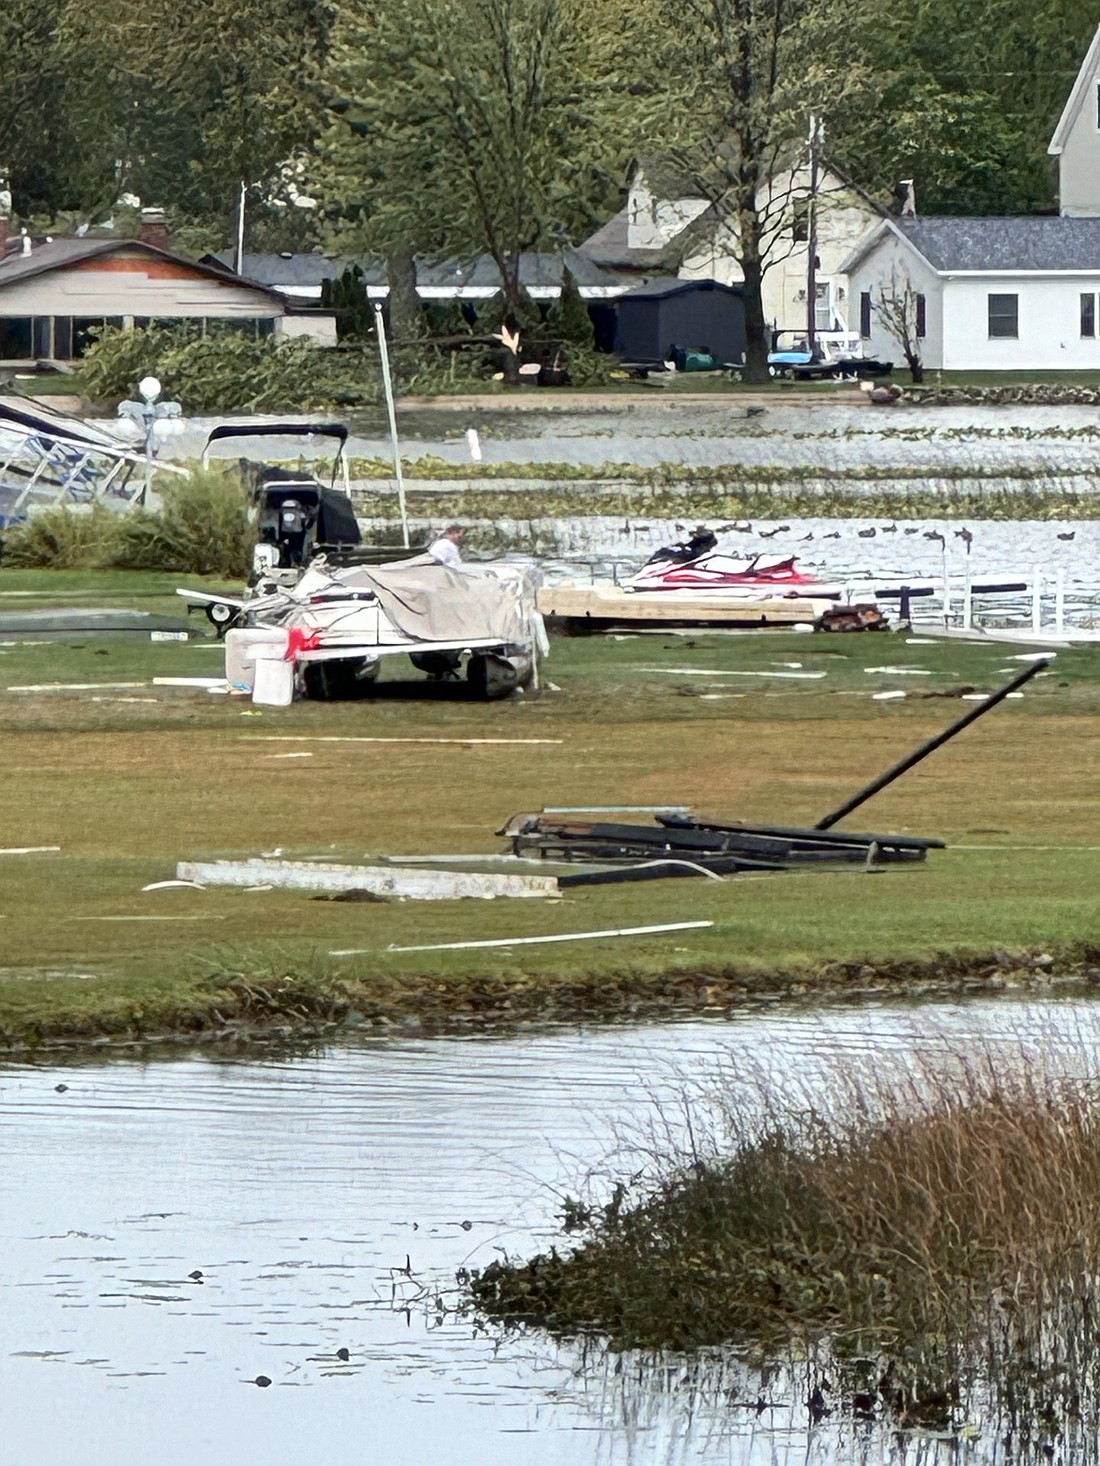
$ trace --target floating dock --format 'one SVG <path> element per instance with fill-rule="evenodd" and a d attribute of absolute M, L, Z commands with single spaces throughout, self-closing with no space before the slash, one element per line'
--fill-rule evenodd
<path fill-rule="evenodd" d="M 656 592 L 627 591 L 615 586 L 567 584 L 540 588 L 537 606 L 544 616 L 567 631 L 599 631 L 621 629 L 724 626 L 729 627 L 787 627 L 799 623 L 810 623 L 837 603 L 834 599 L 802 596 L 740 597 L 703 592 L 660 591 Z"/>

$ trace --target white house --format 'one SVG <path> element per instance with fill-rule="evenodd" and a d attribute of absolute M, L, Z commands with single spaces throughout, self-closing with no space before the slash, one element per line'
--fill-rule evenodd
<path fill-rule="evenodd" d="M 1098 27 L 1070 93 L 1049 145 L 1048 152 L 1058 159 L 1060 213 L 1069 216 L 1100 216 L 1100 27 Z"/>
<path fill-rule="evenodd" d="M 580 252 L 604 268 L 643 275 L 668 274 L 689 279 L 710 279 L 736 286 L 744 278 L 736 258 L 736 225 L 705 199 L 686 172 L 662 160 L 641 160 L 633 167 L 624 209 L 580 246 Z M 763 190 L 758 204 L 769 220 L 763 295 L 765 318 L 774 329 L 805 331 L 808 325 L 808 244 L 811 179 L 808 157 L 775 173 Z M 869 227 L 882 219 L 882 210 L 832 164 L 821 163 L 815 196 L 817 248 L 815 328 L 820 331 L 855 330 L 842 264 Z"/>
<path fill-rule="evenodd" d="M 883 326 L 883 299 L 910 291 L 926 367 L 950 370 L 1094 370 L 1100 367 L 1100 217 L 1062 217 L 1012 218 L 901 218 L 882 221 L 844 263 L 859 330 L 869 354 L 901 361 L 900 345 Z"/>

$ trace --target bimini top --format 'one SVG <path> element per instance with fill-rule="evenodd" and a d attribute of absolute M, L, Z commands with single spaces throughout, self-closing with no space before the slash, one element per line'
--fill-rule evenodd
<path fill-rule="evenodd" d="M 219 425 L 208 434 L 207 447 L 215 441 L 232 438 L 254 436 L 260 437 L 279 436 L 318 436 L 336 438 L 343 446 L 349 435 L 348 427 L 338 423 L 241 421 Z"/>

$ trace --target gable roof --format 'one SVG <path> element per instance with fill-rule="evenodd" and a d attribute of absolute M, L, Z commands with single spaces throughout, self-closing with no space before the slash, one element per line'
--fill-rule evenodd
<path fill-rule="evenodd" d="M 112 238 L 108 239 L 58 238 L 33 247 L 29 254 L 16 252 L 0 260 L 0 290 L 10 284 L 53 271 L 71 267 L 104 258 L 122 251 L 144 253 L 154 260 L 166 261 L 227 284 L 244 285 L 264 294 L 281 305 L 285 305 L 285 299 L 277 291 L 250 279 L 237 275 L 215 263 L 197 262 L 186 257 L 136 239 Z"/>
<path fill-rule="evenodd" d="M 664 252 L 663 248 L 641 248 L 629 246 L 628 208 L 624 207 L 578 246 L 578 252 L 590 260 L 597 266 L 612 270 L 652 270 L 660 267 Z"/>
<path fill-rule="evenodd" d="M 913 249 L 934 272 L 942 274 L 961 272 L 989 273 L 1081 271 L 1100 274 L 1100 217 L 1047 216 L 1041 217 L 898 218 L 886 220 L 863 241 L 841 267 L 848 274 L 890 232 Z"/>
<path fill-rule="evenodd" d="M 681 294 L 706 292 L 734 297 L 743 295 L 743 287 L 739 285 L 731 286 L 708 278 L 697 278 L 661 277 L 635 287 L 619 297 L 619 302 L 658 300 Z"/>
<path fill-rule="evenodd" d="M 1100 58 L 1100 26 L 1098 26 L 1078 73 L 1054 132 L 1047 153 L 1056 156 L 1061 155 L 1070 131 L 1085 101 L 1090 82 L 1096 73 Z"/>

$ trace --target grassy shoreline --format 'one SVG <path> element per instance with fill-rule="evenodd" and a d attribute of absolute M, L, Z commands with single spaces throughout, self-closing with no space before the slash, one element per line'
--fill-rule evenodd
<path fill-rule="evenodd" d="M 628 1023 L 722 1016 L 761 1004 L 925 1000 L 993 994 L 1056 993 L 1069 995 L 1100 990 L 1099 946 L 1023 952 L 941 952 L 897 962 L 844 961 L 793 970 L 669 968 L 661 973 L 623 968 L 612 977 L 587 980 L 565 973 L 351 975 L 279 963 L 268 956 L 221 965 L 214 958 L 166 981 L 101 979 L 93 992 L 72 989 L 68 975 L 37 975 L 52 986 L 48 999 L 30 991 L 21 1002 L 8 986 L 12 979 L 0 973 L 0 1049 L 10 1057 L 71 1056 L 74 1050 L 120 1050 L 171 1045 L 202 1046 L 231 1043 L 289 1043 L 409 1033 L 436 1036 L 475 1032 L 494 1033 L 565 1023 Z"/>

